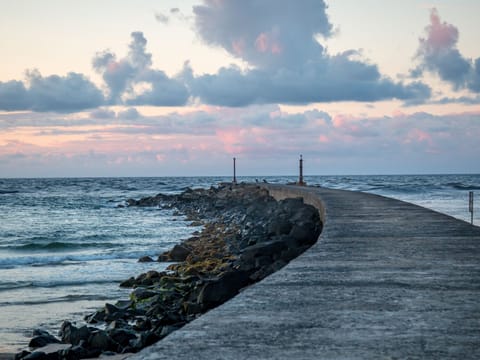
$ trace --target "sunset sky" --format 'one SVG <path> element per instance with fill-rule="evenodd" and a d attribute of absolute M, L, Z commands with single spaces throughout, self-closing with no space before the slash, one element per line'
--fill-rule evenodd
<path fill-rule="evenodd" d="M 306 175 L 357 174 L 480 173 L 480 1 L 470 0 L 297 0 L 206 0 L 202 1 L 144 0 L 0 0 L 0 177 L 131 176 L 165 176 L 230 175 L 232 158 L 236 156 L 239 175 L 295 175 L 299 154 L 304 154 Z"/>

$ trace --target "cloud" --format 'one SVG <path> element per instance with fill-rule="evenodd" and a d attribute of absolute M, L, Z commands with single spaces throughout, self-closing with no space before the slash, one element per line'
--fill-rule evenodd
<path fill-rule="evenodd" d="M 159 22 L 163 24 L 168 24 L 170 18 L 162 13 L 158 12 L 156 13 L 155 14 L 155 19 Z"/>
<path fill-rule="evenodd" d="M 326 5 L 324 1 L 312 0 L 305 0 L 300 3 L 296 3 L 288 0 L 248 0 L 239 2 L 233 1 L 225 1 L 205 0 L 204 4 L 193 8 L 195 16 L 195 26 L 202 38 L 209 44 L 219 46 L 252 65 L 263 67 L 280 66 L 295 66 L 299 59 L 312 59 L 322 55 L 323 47 L 313 38 L 317 33 L 329 38 L 332 28 L 326 13 Z"/>
<path fill-rule="evenodd" d="M 28 110 L 42 112 L 54 111 L 55 112 L 74 112 L 97 107 L 103 104 L 104 100 L 102 92 L 82 74 L 71 72 L 64 76 L 54 75 L 43 77 L 38 70 L 32 70 L 26 72 L 28 86 L 19 81 L 11 81 L 4 83 L 0 82 L 0 110 L 12 111 L 19 110 Z"/>
<path fill-rule="evenodd" d="M 251 104 L 281 103 L 286 104 L 304 104 L 318 102 L 351 101 L 369 102 L 381 100 L 398 99 L 411 103 L 421 102 L 430 97 L 431 92 L 429 87 L 419 81 L 408 84 L 396 83 L 382 76 L 376 66 L 359 61 L 350 59 L 350 53 L 344 53 L 329 58 L 328 63 L 306 63 L 296 68 L 284 68 L 273 70 L 255 69 L 244 71 L 235 66 L 221 68 L 216 74 L 210 74 L 194 77 L 188 69 L 184 70 L 184 74 L 193 96 L 198 97 L 203 103 L 225 106 L 245 106 Z"/>
<path fill-rule="evenodd" d="M 127 109 L 118 113 L 118 118 L 121 119 L 130 120 L 134 120 L 138 119 L 142 116 L 138 111 L 137 109 L 133 108 L 129 108 Z"/>
<path fill-rule="evenodd" d="M 160 106 L 178 106 L 186 104 L 189 97 L 189 92 L 185 86 L 179 78 L 169 78 L 163 71 L 152 69 L 152 55 L 146 51 L 147 41 L 142 32 L 132 32 L 129 47 L 129 51 L 126 57 L 118 60 L 115 54 L 107 51 L 97 53 L 92 62 L 94 69 L 101 74 L 107 86 L 109 95 L 109 104 L 147 105 Z M 137 91 L 136 85 L 144 85 L 140 92 Z"/>
<path fill-rule="evenodd" d="M 359 101 L 370 101 L 392 99 L 399 99 L 411 102 L 421 102 L 430 97 L 430 88 L 420 82 L 409 84 L 398 83 L 380 74 L 377 66 L 362 59 L 360 53 L 351 50 L 335 55 L 329 55 L 318 41 L 319 35 L 325 38 L 332 36 L 332 26 L 327 15 L 325 2 L 321 0 L 308 0 L 297 3 L 287 0 L 247 0 L 242 2 L 205 0 L 203 5 L 194 7 L 196 31 L 207 44 L 222 47 L 231 54 L 245 61 L 249 66 L 247 70 L 234 66 L 223 67 L 215 74 L 208 74 L 195 77 L 191 69 L 184 69 L 184 76 L 194 96 L 209 104 L 229 106 L 244 106 L 250 104 L 284 103 L 297 104 L 350 100 Z"/>
<path fill-rule="evenodd" d="M 456 90 L 463 89 L 468 89 L 473 92 L 480 92 L 480 57 L 473 61 L 464 57 L 460 52 L 457 47 L 459 36 L 459 31 L 454 25 L 442 22 L 438 13 L 437 9 L 433 8 L 430 14 L 430 23 L 425 30 L 426 34 L 425 38 L 420 38 L 416 58 L 420 60 L 420 64 L 410 72 L 413 77 L 420 77 L 425 70 L 437 74 L 443 80 L 451 84 Z"/>
<path fill-rule="evenodd" d="M 242 174 L 282 174 L 295 173 L 298 155 L 304 154 L 306 173 L 311 174 L 346 173 L 372 173 L 466 171 L 478 171 L 476 156 L 480 151 L 480 125 L 478 112 L 437 116 L 427 113 L 397 113 L 393 116 L 374 118 L 341 114 L 332 115 L 317 109 L 295 113 L 284 112 L 278 105 L 261 105 L 238 108 L 205 106 L 202 111 L 154 116 L 140 115 L 133 121 L 121 121 L 127 114 L 119 112 L 111 119 L 91 119 L 85 115 L 84 120 L 73 121 L 63 114 L 47 121 L 41 113 L 22 114 L 23 123 L 2 130 L 0 137 L 0 163 L 11 164 L 0 167 L 1 174 L 28 176 L 51 173 L 64 176 L 83 172 L 83 176 L 108 173 L 112 175 L 132 174 L 159 175 L 166 173 L 171 175 L 216 174 L 229 171 L 233 155 L 239 159 L 238 168 Z M 20 114 L 2 114 L 0 118 L 14 118 Z M 36 126 L 38 121 L 51 124 L 47 127 Z M 128 112 L 135 117 L 136 111 L 132 108 Z M 20 142 L 17 134 L 23 134 Z M 32 117 L 30 126 L 27 119 Z M 53 135 L 56 141 L 50 141 Z M 70 164 L 78 159 L 78 163 Z"/>

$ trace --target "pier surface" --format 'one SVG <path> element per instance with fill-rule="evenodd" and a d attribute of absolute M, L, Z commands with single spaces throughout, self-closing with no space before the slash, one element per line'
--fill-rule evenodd
<path fill-rule="evenodd" d="M 364 193 L 316 188 L 275 185 L 265 185 L 277 199 L 302 196 L 305 202 L 318 206 L 324 222 L 324 228 L 318 242 L 284 268 L 245 290 L 228 302 L 214 309 L 152 346 L 128 359 L 136 359 L 362 359 L 480 359 L 480 228 L 433 211 L 397 200 Z"/>

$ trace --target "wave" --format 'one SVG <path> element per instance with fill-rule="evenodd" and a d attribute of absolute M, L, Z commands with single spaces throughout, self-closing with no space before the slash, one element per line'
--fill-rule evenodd
<path fill-rule="evenodd" d="M 16 251 L 38 251 L 47 250 L 51 252 L 56 251 L 62 252 L 61 251 L 81 249 L 96 248 L 109 249 L 114 248 L 121 247 L 121 245 L 108 242 L 102 243 L 96 242 L 78 243 L 56 242 L 51 242 L 47 243 L 29 243 L 21 245 L 11 246 L 7 246 L 3 248 L 6 249 Z"/>
<path fill-rule="evenodd" d="M 24 300 L 12 301 L 0 302 L 0 306 L 11 306 L 34 305 L 39 305 L 57 303 L 67 302 L 84 301 L 106 301 L 111 300 L 112 296 L 100 295 L 83 294 L 79 295 L 68 295 L 60 297 L 52 298 L 48 299 L 30 300 Z"/>
<path fill-rule="evenodd" d="M 15 190 L 1 190 L 0 188 L 0 194 L 12 194 L 19 193 L 19 191 Z"/>
<path fill-rule="evenodd" d="M 0 291 L 14 290 L 28 288 L 56 288 L 60 287 L 83 286 L 99 285 L 110 284 L 114 284 L 122 280 L 112 279 L 105 279 L 89 281 L 84 279 L 81 279 L 72 281 L 67 280 L 65 281 L 29 281 L 7 282 L 0 282 Z M 76 296 L 74 295 L 68 295 L 71 296 Z"/>
<path fill-rule="evenodd" d="M 480 190 L 480 185 L 472 185 L 466 184 L 459 182 L 451 182 L 446 184 L 446 186 L 448 186 L 458 190 Z"/>
<path fill-rule="evenodd" d="M 137 251 L 124 251 L 103 253 L 75 254 L 71 254 L 47 256 L 26 256 L 16 257 L 0 258 L 0 269 L 10 269 L 22 266 L 42 267 L 49 266 L 65 266 L 92 261 L 115 260 L 135 260 L 145 255 L 155 256 L 155 254 L 149 254 L 148 251 L 142 250 Z"/>

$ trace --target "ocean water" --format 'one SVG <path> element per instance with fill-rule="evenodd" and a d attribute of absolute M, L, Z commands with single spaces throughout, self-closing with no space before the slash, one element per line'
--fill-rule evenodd
<path fill-rule="evenodd" d="M 160 193 L 178 193 L 189 187 L 209 187 L 224 181 L 231 181 L 231 177 L 203 177 L 171 178 L 75 178 L 53 179 L 0 179 L 0 352 L 13 352 L 27 345 L 33 329 L 41 327 L 55 333 L 63 320 L 81 321 L 84 315 L 109 302 L 128 297 L 129 290 L 119 289 L 118 282 L 151 269 L 163 270 L 167 264 L 155 263 L 138 263 L 138 258 L 145 255 L 154 257 L 197 230 L 185 218 L 174 214 L 170 209 L 122 207 L 128 198 L 139 198 Z M 476 197 L 474 223 L 480 226 L 480 175 L 391 175 L 387 176 L 305 176 L 307 184 L 343 189 L 370 192 L 410 202 L 445 213 L 465 221 L 471 221 L 468 209 L 468 192 L 473 191 Z M 296 177 L 264 177 L 269 183 L 284 183 L 295 181 Z M 238 180 L 253 182 L 258 179 L 246 176 Z"/>

